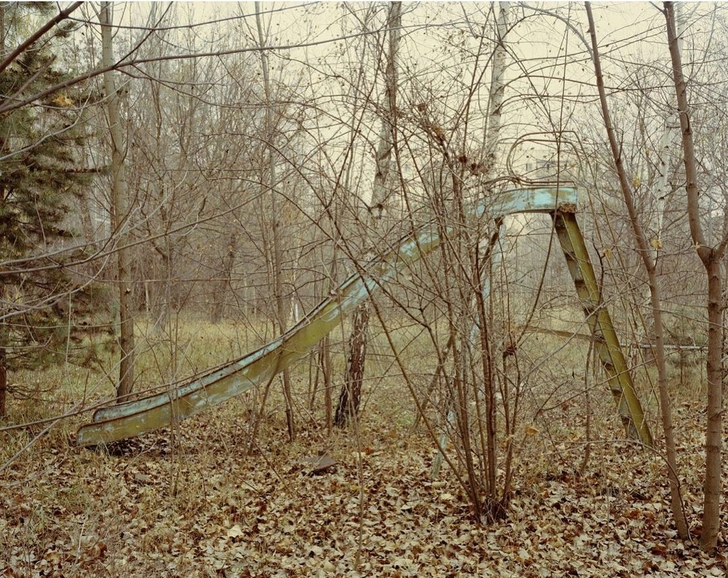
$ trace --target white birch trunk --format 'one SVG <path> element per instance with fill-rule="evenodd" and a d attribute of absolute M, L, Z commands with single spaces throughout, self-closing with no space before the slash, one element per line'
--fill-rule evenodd
<path fill-rule="evenodd" d="M 397 72 L 397 55 L 401 34 L 401 2 L 391 2 L 387 22 L 389 44 L 385 74 L 385 97 L 382 106 L 382 122 L 379 142 L 376 154 L 376 172 L 374 178 L 368 223 L 373 231 L 376 230 L 377 218 L 381 216 L 389 202 L 391 187 L 390 169 L 396 134 Z M 367 344 L 367 332 L 369 316 L 369 301 L 364 301 L 354 314 L 352 333 L 349 340 L 350 350 L 347 362 L 347 374 L 340 394 L 334 422 L 336 426 L 343 427 L 358 414 L 361 390 L 364 374 Z"/>
<path fill-rule="evenodd" d="M 497 42 L 494 53 L 489 94 L 489 115 L 485 143 L 485 169 L 483 173 L 486 181 L 492 179 L 498 161 L 498 148 L 502 123 L 502 110 L 505 92 L 505 72 L 507 68 L 507 61 L 506 38 L 508 30 L 509 2 L 498 3 L 499 12 L 496 24 Z"/>

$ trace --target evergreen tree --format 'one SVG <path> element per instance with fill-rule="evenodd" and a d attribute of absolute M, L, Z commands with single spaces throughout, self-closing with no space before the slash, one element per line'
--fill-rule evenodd
<path fill-rule="evenodd" d="M 59 248 L 77 244 L 69 216 L 73 205 L 88 184 L 89 176 L 79 168 L 80 148 L 83 144 L 82 107 L 77 106 L 75 93 L 69 91 L 48 96 L 45 100 L 20 109 L 0 118 L 0 416 L 5 414 L 5 388 L 7 372 L 23 368 L 38 368 L 62 359 L 66 349 L 66 339 L 78 329 L 70 323 L 76 313 L 87 308 L 93 298 L 93 291 L 63 265 L 80 257 L 83 250 L 61 253 L 62 257 L 52 256 Z M 56 33 L 53 39 L 28 47 L 0 76 L 0 98 L 17 98 L 62 81 L 65 75 L 58 70 L 52 48 L 62 34 Z M 11 4 L 0 7 L 0 38 L 3 54 L 7 54 L 23 31 L 18 28 L 27 24 L 35 15 L 54 10 L 55 5 L 43 3 Z"/>

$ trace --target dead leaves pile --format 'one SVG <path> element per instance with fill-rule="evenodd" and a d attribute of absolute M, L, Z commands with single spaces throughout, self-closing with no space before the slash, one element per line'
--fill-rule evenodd
<path fill-rule="evenodd" d="M 285 443 L 282 423 L 268 423 L 255 456 L 245 455 L 244 433 L 238 421 L 218 415 L 196 418 L 170 443 L 169 431 L 153 434 L 103 453 L 72 447 L 61 434 L 51 435 L 0 477 L 0 576 L 437 576 L 612 576 L 725 576 L 725 558 L 703 556 L 695 546 L 678 541 L 671 528 L 663 466 L 658 456 L 616 441 L 593 447 L 592 462 L 583 476 L 574 471 L 584 447 L 563 445 L 551 455 L 524 456 L 508 518 L 490 527 L 473 522 L 467 500 L 449 471 L 436 481 L 429 476 L 433 448 L 426 438 L 371 431 L 359 438 L 337 432 L 332 438 L 310 427 L 294 444 Z M 337 462 L 316 474 L 309 459 L 324 452 Z M 698 445 L 687 450 L 698 452 L 700 439 L 685 442 Z M 688 512 L 695 527 L 697 507 Z"/>

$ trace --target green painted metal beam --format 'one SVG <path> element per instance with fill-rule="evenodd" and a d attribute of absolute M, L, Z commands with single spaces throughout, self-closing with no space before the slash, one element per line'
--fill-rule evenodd
<path fill-rule="evenodd" d="M 575 216 L 576 206 L 563 205 L 552 213 L 555 229 L 571 275 L 583 308 L 587 323 L 593 335 L 595 347 L 605 371 L 621 419 L 629 436 L 640 441 L 647 446 L 653 446 L 653 440 L 640 403 L 635 391 L 633 380 L 608 311 L 602 297 L 601 291 L 586 246 Z"/>

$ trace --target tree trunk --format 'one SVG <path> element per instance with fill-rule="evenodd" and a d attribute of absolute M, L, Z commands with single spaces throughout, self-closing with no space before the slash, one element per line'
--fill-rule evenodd
<path fill-rule="evenodd" d="M 331 368 L 331 354 L 329 345 L 330 341 L 327 335 L 322 342 L 321 357 L 322 374 L 323 378 L 324 393 L 325 413 L 327 431 L 330 435 L 333 422 L 333 408 L 332 391 Z"/>
<path fill-rule="evenodd" d="M 370 204 L 369 225 L 374 229 L 377 223 L 377 219 L 384 211 L 389 197 L 391 180 L 389 176 L 396 129 L 397 76 L 396 65 L 397 54 L 401 32 L 401 2 L 391 2 L 389 9 L 387 24 L 389 40 L 389 50 L 385 75 L 385 99 L 380 138 L 376 154 L 376 171 L 374 179 L 372 198 Z M 339 403 L 336 410 L 335 424 L 343 427 L 359 410 L 360 395 L 351 396 L 346 390 L 352 386 L 360 389 L 363 380 L 365 363 L 367 333 L 369 317 L 369 303 L 366 301 L 357 308 L 353 317 L 353 327 L 349 342 L 358 349 L 350 351 L 347 366 L 347 374 L 339 398 Z M 349 415 L 340 419 L 345 414 Z"/>
<path fill-rule="evenodd" d="M 706 445 L 706 470 L 704 486 L 704 500 L 703 525 L 700 543 L 703 550 L 711 552 L 716 548 L 720 527 L 720 507 L 722 483 L 721 469 L 722 465 L 722 415 L 723 411 L 722 390 L 723 371 L 722 362 L 722 284 L 720 259 L 713 255 L 706 265 L 708 280 L 708 320 L 709 324 L 708 335 L 707 371 L 708 387 Z"/>
<path fill-rule="evenodd" d="M 212 323 L 219 323 L 223 318 L 225 311 L 227 293 L 231 285 L 232 274 L 237 250 L 237 234 L 231 233 L 227 249 L 227 253 L 224 259 L 221 273 L 221 277 L 218 283 L 218 288 L 214 295 L 214 301 L 212 315 Z"/>
<path fill-rule="evenodd" d="M 492 519 L 496 519 L 504 514 L 504 507 L 509 497 L 506 491 L 510 481 L 506 480 L 502 502 L 498 500 L 496 481 L 497 465 L 497 427 L 496 382 L 493 369 L 492 339 L 489 333 L 490 320 L 487 309 L 485 288 L 486 284 L 485 277 L 490 277 L 492 272 L 486 265 L 479 274 L 480 263 L 479 254 L 482 239 L 474 248 L 474 264 L 472 268 L 477 288 L 475 296 L 478 321 L 473 328 L 473 335 L 479 332 L 483 378 L 483 392 L 485 404 L 486 436 L 483 454 L 487 459 L 486 468 L 486 477 L 488 497 L 488 514 Z M 498 18 L 496 23 L 497 45 L 494 52 L 489 93 L 489 111 L 485 149 L 486 155 L 484 177 L 486 181 L 493 178 L 496 167 L 502 122 L 502 114 L 505 92 L 505 75 L 507 64 L 507 54 L 506 37 L 508 32 L 509 12 L 509 2 L 501 2 L 499 6 Z M 502 224 L 498 222 L 496 226 L 498 233 L 491 238 L 487 246 L 486 260 L 492 264 L 494 252 Z M 506 460 L 509 471 L 512 452 L 510 444 Z M 506 431 L 506 436 L 512 436 L 514 432 Z"/>
<path fill-rule="evenodd" d="M 722 392 L 724 371 L 722 365 L 723 336 L 722 331 L 722 302 L 721 297 L 723 282 L 721 264 L 728 242 L 726 231 L 718 247 L 708 247 L 700 218 L 698 175 L 686 88 L 676 27 L 674 6 L 672 2 L 664 2 L 669 51 L 671 59 L 680 123 L 685 171 L 688 217 L 693 244 L 706 272 L 708 283 L 707 309 L 709 326 L 708 331 L 707 373 L 708 387 L 706 442 L 706 473 L 704 483 L 704 501 L 703 520 L 700 546 L 704 551 L 712 553 L 716 549 L 720 526 L 720 510 L 722 446 L 722 415 L 723 409 Z"/>
<path fill-rule="evenodd" d="M 687 522 L 684 512 L 678 473 L 677 457 L 670 400 L 669 395 L 660 291 L 656 267 L 645 232 L 639 220 L 632 193 L 621 156 L 621 151 L 612 123 L 607 101 L 594 22 L 590 3 L 586 2 L 586 8 L 589 24 L 594 66 L 602 113 L 611 151 L 638 251 L 647 274 L 654 328 L 655 347 L 654 352 L 658 373 L 658 385 L 661 417 L 665 440 L 671 501 L 671 509 L 679 537 L 684 540 L 690 537 Z"/>
<path fill-rule="evenodd" d="M 7 412 L 7 356 L 5 347 L 0 347 L 0 418 L 6 417 Z"/>
<path fill-rule="evenodd" d="M 505 78 L 507 59 L 506 39 L 509 25 L 509 2 L 500 2 L 496 26 L 497 34 L 497 45 L 494 52 L 489 93 L 489 110 L 488 123 L 485 144 L 485 162 L 484 177 L 486 181 L 493 178 L 494 171 L 496 167 L 498 148 L 502 123 L 502 112 L 506 85 Z"/>
<path fill-rule="evenodd" d="M 271 86 L 269 72 L 268 54 L 264 51 L 260 51 L 266 104 L 266 133 L 268 170 L 267 175 L 267 187 L 270 191 L 271 201 L 271 211 L 273 220 L 272 229 L 272 235 L 273 247 L 272 252 L 273 286 L 276 308 L 277 321 L 279 333 L 283 335 L 287 329 L 287 310 L 285 298 L 283 294 L 282 270 L 283 251 L 281 245 L 280 232 L 281 226 L 280 212 L 277 206 L 277 193 L 274 189 L 276 182 L 275 142 L 275 121 L 273 117 Z M 290 372 L 286 368 L 282 373 L 283 391 L 286 407 L 286 418 L 289 437 L 291 441 L 295 438 L 295 429 Z M 255 1 L 256 24 L 259 46 L 264 49 L 266 43 L 266 37 L 263 30 L 260 2 Z"/>
<path fill-rule="evenodd" d="M 346 383 L 341 390 L 333 424 L 341 428 L 346 427 L 351 419 L 357 415 L 360 405 L 362 384 L 364 375 L 367 343 L 366 329 L 368 325 L 369 307 L 360 307 L 355 310 L 353 321 L 354 328 L 351 334 L 349 344 L 349 354 L 347 362 L 348 371 Z"/>
<path fill-rule="evenodd" d="M 119 340 L 120 353 L 119 378 L 116 389 L 118 401 L 124 401 L 132 391 L 134 383 L 135 355 L 135 345 L 132 309 L 131 256 L 127 247 L 128 241 L 128 200 L 124 145 L 119 111 L 118 98 L 115 86 L 113 72 L 105 72 L 104 77 L 104 86 L 107 103 L 108 122 L 111 139 L 112 159 L 112 208 L 113 224 L 117 240 L 117 267 L 119 303 Z M 102 65 L 106 67 L 113 65 L 112 29 L 111 24 L 111 4 L 104 1 L 101 6 L 100 17 L 102 40 Z"/>

